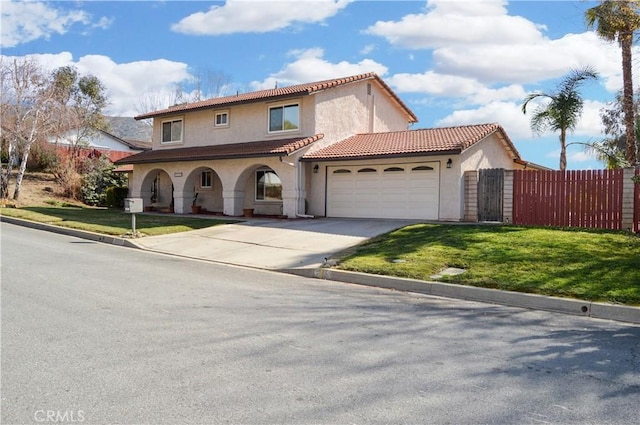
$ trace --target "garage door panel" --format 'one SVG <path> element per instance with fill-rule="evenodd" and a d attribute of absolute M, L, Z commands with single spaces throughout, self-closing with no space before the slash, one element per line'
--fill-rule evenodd
<path fill-rule="evenodd" d="M 394 164 L 341 167 L 329 167 L 327 190 L 327 215 L 335 217 L 437 219 L 439 210 L 439 163 L 432 163 Z M 365 169 L 375 171 L 363 172 L 356 172 Z M 343 173 L 334 173 L 340 169 Z M 344 172 L 347 168 L 351 173 Z"/>

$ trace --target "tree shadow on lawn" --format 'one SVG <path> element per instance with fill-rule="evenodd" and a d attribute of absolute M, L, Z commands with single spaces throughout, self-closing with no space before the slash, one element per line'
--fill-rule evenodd
<path fill-rule="evenodd" d="M 619 233 L 596 230 L 573 229 L 568 231 L 559 229 L 491 225 L 425 225 L 421 224 L 400 229 L 378 237 L 356 248 L 346 260 L 348 269 L 426 280 L 446 267 L 459 267 L 467 270 L 465 274 L 442 277 L 443 282 L 555 296 L 564 296 L 588 300 L 640 304 L 640 245 L 636 239 Z"/>

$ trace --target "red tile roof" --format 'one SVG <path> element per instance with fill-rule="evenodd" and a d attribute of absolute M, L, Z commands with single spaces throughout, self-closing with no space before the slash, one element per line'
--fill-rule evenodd
<path fill-rule="evenodd" d="M 374 73 L 367 73 L 348 77 L 308 83 L 278 88 L 238 94 L 236 95 L 210 99 L 192 103 L 188 103 L 177 105 L 161 110 L 140 115 L 134 118 L 138 120 L 197 110 L 231 106 L 231 105 L 277 99 L 303 95 L 310 95 L 325 90 L 345 85 L 350 83 L 367 80 L 373 80 L 377 82 L 409 117 L 409 122 L 417 122 L 417 117 L 379 76 Z"/>
<path fill-rule="evenodd" d="M 314 152 L 305 154 L 301 160 L 305 161 L 320 160 L 340 160 L 364 158 L 395 157 L 429 155 L 447 153 L 458 154 L 496 131 L 508 150 L 512 152 L 514 159 L 521 158 L 515 147 L 499 124 L 492 124 L 486 124 L 441 128 L 411 130 L 395 132 L 358 134 Z"/>
<path fill-rule="evenodd" d="M 116 161 L 116 164 L 136 164 L 162 162 L 169 162 L 223 159 L 277 156 L 286 156 L 322 138 L 322 133 L 314 136 L 308 137 L 229 144 L 210 146 L 178 148 L 172 149 L 158 149 L 144 152 Z"/>

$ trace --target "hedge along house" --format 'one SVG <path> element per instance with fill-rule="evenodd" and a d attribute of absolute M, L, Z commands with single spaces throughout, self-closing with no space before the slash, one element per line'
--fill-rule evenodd
<path fill-rule="evenodd" d="M 175 106 L 135 117 L 139 119 L 153 118 L 153 149 L 121 160 L 119 164 L 133 164 L 134 171 L 130 183 L 130 196 L 143 198 L 145 206 L 185 214 L 194 203 L 208 211 L 231 216 L 242 216 L 244 210 L 253 210 L 255 214 L 282 215 L 290 218 L 313 216 L 391 218 L 460 221 L 463 217 L 463 175 L 465 171 L 483 168 L 522 168 L 527 166 L 500 125 L 486 124 L 434 129 L 408 130 L 417 120 L 416 116 L 378 75 L 368 74 L 235 95 Z"/>

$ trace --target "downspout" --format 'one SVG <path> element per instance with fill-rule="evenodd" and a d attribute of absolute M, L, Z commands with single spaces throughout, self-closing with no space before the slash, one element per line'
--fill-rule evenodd
<path fill-rule="evenodd" d="M 299 188 L 301 177 L 301 167 L 298 165 L 300 164 L 299 160 L 297 164 L 285 161 L 284 161 L 282 156 L 280 156 L 279 159 L 282 163 L 292 166 L 296 169 L 296 191 L 299 195 Z M 299 203 L 297 198 L 296 201 L 296 217 L 301 218 L 316 218 L 312 215 L 305 214 L 298 212 L 298 205 Z"/>

